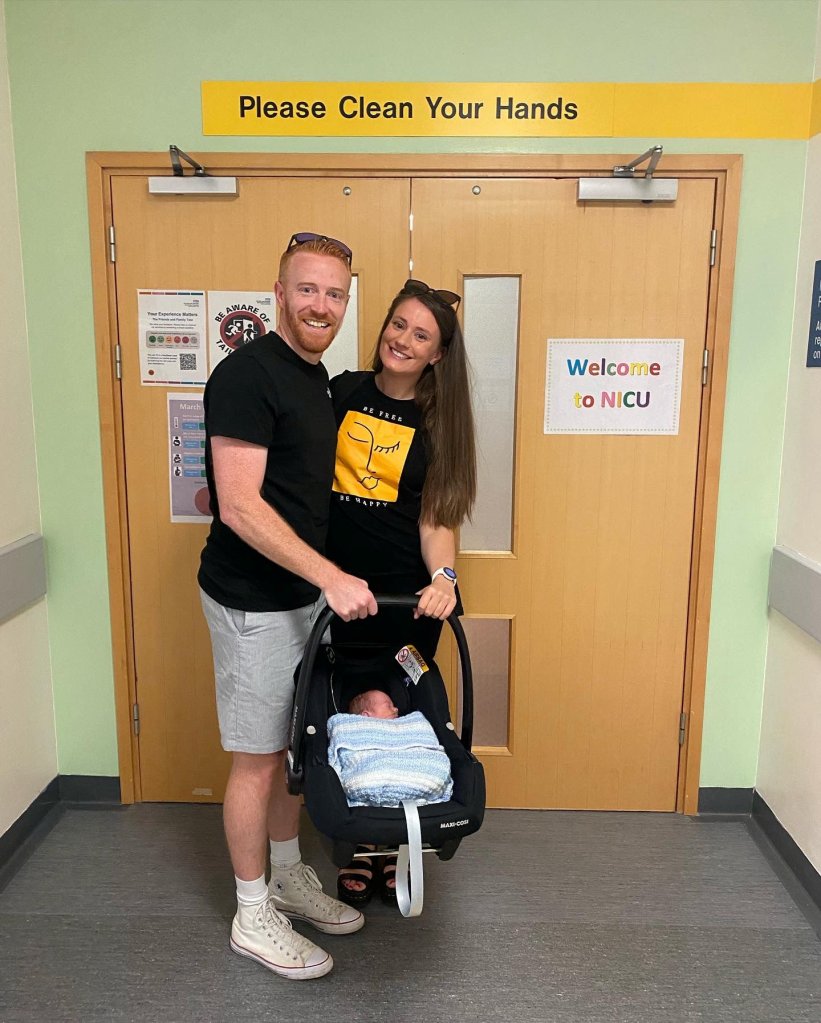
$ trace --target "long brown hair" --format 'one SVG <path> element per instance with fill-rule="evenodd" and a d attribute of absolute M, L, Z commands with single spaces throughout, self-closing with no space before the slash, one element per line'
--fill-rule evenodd
<path fill-rule="evenodd" d="M 428 452 L 428 467 L 422 495 L 421 521 L 425 524 L 455 529 L 471 514 L 476 494 L 476 457 L 474 425 L 470 393 L 469 370 L 463 337 L 455 311 L 432 293 L 418 293 L 400 292 L 393 300 L 381 329 L 372 363 L 372 370 L 378 374 L 384 368 L 379 353 L 381 339 L 399 304 L 410 298 L 416 299 L 432 313 L 440 332 L 443 357 L 433 366 L 428 365 L 416 385 L 415 400 L 421 411 L 423 431 Z"/>

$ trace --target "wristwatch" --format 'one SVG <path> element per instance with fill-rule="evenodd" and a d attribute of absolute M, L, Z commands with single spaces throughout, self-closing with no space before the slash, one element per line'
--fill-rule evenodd
<path fill-rule="evenodd" d="M 440 567 L 432 573 L 431 582 L 433 582 L 437 577 L 441 575 L 455 585 L 457 580 L 457 574 L 451 567 Z"/>

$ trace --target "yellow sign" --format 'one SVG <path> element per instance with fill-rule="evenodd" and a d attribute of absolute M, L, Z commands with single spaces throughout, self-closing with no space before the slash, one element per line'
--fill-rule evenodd
<path fill-rule="evenodd" d="M 575 137 L 809 138 L 813 95 L 813 83 L 447 83 L 353 82 L 209 82 L 202 82 L 203 134 L 224 136 Z"/>
<path fill-rule="evenodd" d="M 608 84 L 407 83 L 257 82 L 202 82 L 203 133 L 207 135 L 360 136 L 592 136 L 609 134 L 613 116 L 613 86 Z"/>
<path fill-rule="evenodd" d="M 813 84 L 812 105 L 810 132 L 810 138 L 815 135 L 821 133 L 821 79 L 817 79 Z"/>

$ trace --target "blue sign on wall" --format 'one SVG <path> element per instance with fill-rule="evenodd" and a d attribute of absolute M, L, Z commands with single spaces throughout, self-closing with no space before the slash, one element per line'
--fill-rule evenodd
<path fill-rule="evenodd" d="M 815 262 L 815 269 L 810 308 L 810 317 L 809 336 L 806 367 L 821 367 L 821 260 Z"/>

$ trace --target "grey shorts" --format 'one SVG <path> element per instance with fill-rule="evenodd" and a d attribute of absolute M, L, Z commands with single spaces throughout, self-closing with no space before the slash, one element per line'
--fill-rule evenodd
<path fill-rule="evenodd" d="M 200 590 L 202 607 L 210 631 L 214 664 L 217 708 L 222 747 L 227 751 L 264 754 L 287 748 L 294 695 L 294 672 L 301 658 L 314 621 L 322 605 L 321 601 L 298 609 L 274 612 L 247 612 L 225 607 Z"/>

